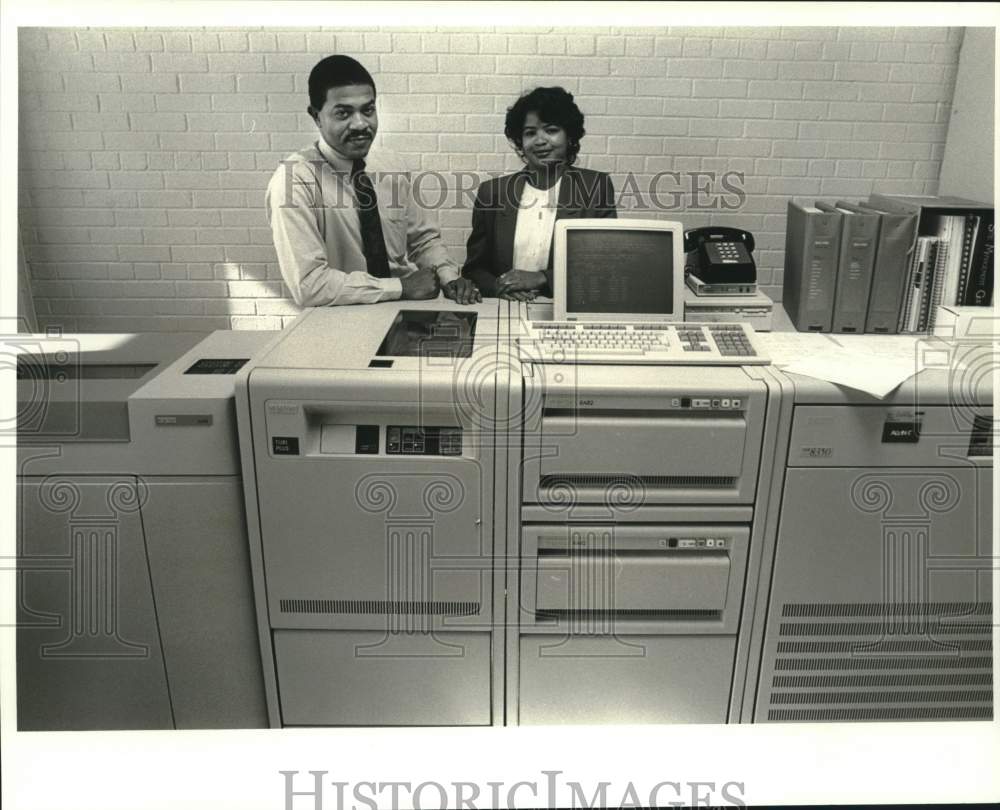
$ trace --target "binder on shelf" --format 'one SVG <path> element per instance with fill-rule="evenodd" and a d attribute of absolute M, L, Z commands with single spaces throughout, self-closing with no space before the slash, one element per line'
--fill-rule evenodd
<path fill-rule="evenodd" d="M 833 311 L 839 258 L 841 213 L 824 211 L 812 205 L 790 200 L 788 204 L 784 263 L 783 302 L 790 319 L 798 331 L 811 331 L 828 332 L 832 329 Z"/>
<path fill-rule="evenodd" d="M 970 304 L 988 306 L 992 301 L 993 273 L 993 250 L 986 245 L 992 245 L 994 212 L 992 205 L 952 196 L 917 196 L 887 195 L 872 193 L 868 204 L 883 210 L 913 214 L 917 219 L 917 235 L 937 235 L 942 217 L 961 216 L 966 218 L 966 226 L 963 230 L 962 244 L 951 243 L 949 251 L 958 251 L 962 257 L 959 267 L 958 296 L 954 302 L 944 298 L 943 303 Z"/>
<path fill-rule="evenodd" d="M 865 333 L 893 334 L 898 333 L 902 304 L 905 296 L 911 257 L 917 232 L 917 217 L 915 213 L 884 210 L 872 202 L 859 204 L 860 209 L 876 212 L 880 219 L 879 235 L 865 327 Z"/>
<path fill-rule="evenodd" d="M 864 333 L 879 229 L 879 218 L 876 214 L 859 209 L 851 204 L 835 205 L 817 201 L 816 205 L 820 210 L 841 213 L 841 235 L 832 327 L 832 332 L 853 333 Z"/>

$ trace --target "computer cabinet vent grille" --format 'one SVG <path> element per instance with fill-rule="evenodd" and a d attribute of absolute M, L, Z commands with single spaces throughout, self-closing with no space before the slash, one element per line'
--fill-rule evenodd
<path fill-rule="evenodd" d="M 414 602 L 383 600 L 338 600 L 316 599 L 281 599 L 278 604 L 282 613 L 375 615 L 425 615 L 466 616 L 477 615 L 480 611 L 480 603 L 461 601 L 436 601 Z"/>
<path fill-rule="evenodd" d="M 697 621 L 702 620 L 720 620 L 722 616 L 721 611 L 703 610 L 667 610 L 645 609 L 621 609 L 617 610 L 540 610 L 536 612 L 536 616 L 539 620 L 566 618 L 575 618 L 613 621 L 617 619 L 664 619 Z"/>
<path fill-rule="evenodd" d="M 840 704 L 903 703 L 952 703 L 989 702 L 991 698 L 991 689 L 983 690 L 967 690 L 913 691 L 902 694 L 889 692 L 866 692 L 784 693 L 772 696 L 770 705 L 785 704 Z"/>
<path fill-rule="evenodd" d="M 921 603 L 783 604 L 778 637 L 798 639 L 776 641 L 768 700 L 767 719 L 773 721 L 957 720 L 989 719 L 993 717 L 991 620 L 992 604 L 967 602 Z M 831 621 L 795 621 L 822 616 Z M 856 617 L 869 617 L 873 621 L 857 621 Z"/>
<path fill-rule="evenodd" d="M 941 614 L 947 618 L 959 618 L 965 615 L 991 615 L 991 603 L 943 602 L 916 603 L 910 604 L 900 603 L 867 602 L 865 603 L 789 603 L 782 606 L 782 617 L 868 616 Z"/>
<path fill-rule="evenodd" d="M 924 637 L 928 623 L 911 619 L 905 622 L 887 616 L 885 621 L 875 622 L 782 624 L 779 631 L 780 636 L 822 636 L 826 635 L 857 636 L 863 635 L 880 636 L 886 634 L 891 626 L 894 635 L 917 635 Z M 935 639 L 942 633 L 950 635 L 973 634 L 977 635 L 989 632 L 990 625 L 986 623 L 968 624 L 963 623 L 953 626 L 945 624 L 935 631 Z"/>
<path fill-rule="evenodd" d="M 841 709 L 792 709 L 770 710 L 768 714 L 768 721 L 846 721 L 925 720 L 973 720 L 978 719 L 991 720 L 993 715 L 992 706 L 949 706 L 947 707 L 881 707 Z"/>
<path fill-rule="evenodd" d="M 540 476 L 540 486 L 542 490 L 557 488 L 596 488 L 619 487 L 642 489 L 731 489 L 736 487 L 737 481 L 736 477 L 714 476 L 640 476 L 605 474 L 551 474 Z"/>
<path fill-rule="evenodd" d="M 888 653 L 908 652 L 930 654 L 954 653 L 970 651 L 992 651 L 992 643 L 990 639 L 951 641 L 946 643 L 938 641 L 925 639 L 912 641 L 890 640 L 882 640 L 877 643 L 877 651 Z M 777 653 L 849 653 L 862 651 L 857 641 L 804 641 L 802 642 L 778 642 Z M 867 646 L 871 647 L 873 643 L 869 642 Z"/>
<path fill-rule="evenodd" d="M 773 682 L 774 688 L 841 687 L 862 688 L 900 686 L 987 686 L 992 684 L 992 675 L 988 673 L 971 674 L 967 673 L 936 674 L 890 674 L 775 676 Z"/>
<path fill-rule="evenodd" d="M 918 657 L 897 654 L 887 658 L 885 653 L 874 652 L 870 653 L 859 652 L 852 657 L 809 659 L 777 659 L 775 670 L 843 670 L 847 669 L 872 670 L 897 669 L 965 669 L 990 667 L 992 658 L 987 656 L 971 657 L 942 655 L 935 657 Z"/>

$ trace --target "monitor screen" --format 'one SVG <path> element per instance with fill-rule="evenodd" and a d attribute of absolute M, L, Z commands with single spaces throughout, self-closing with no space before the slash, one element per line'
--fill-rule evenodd
<path fill-rule="evenodd" d="M 566 234 L 566 314 L 606 313 L 674 316 L 675 296 L 674 248 L 675 232 L 668 230 L 648 230 L 624 227 L 582 228 L 569 229 Z"/>

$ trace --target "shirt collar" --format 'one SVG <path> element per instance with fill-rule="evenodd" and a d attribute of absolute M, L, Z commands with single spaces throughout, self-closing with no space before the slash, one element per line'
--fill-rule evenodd
<path fill-rule="evenodd" d="M 521 192 L 522 197 L 529 196 L 533 196 L 540 199 L 546 199 L 558 198 L 565 174 L 559 178 L 555 184 L 548 189 L 539 189 L 535 187 L 528 181 L 526 175 Z"/>
<path fill-rule="evenodd" d="M 321 137 L 317 140 L 317 148 L 335 171 L 348 174 L 352 171 L 353 161 L 344 157 L 339 154 Z"/>

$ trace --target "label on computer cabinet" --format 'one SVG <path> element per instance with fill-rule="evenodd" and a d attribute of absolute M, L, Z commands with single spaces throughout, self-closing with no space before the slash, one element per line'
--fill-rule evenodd
<path fill-rule="evenodd" d="M 800 451 L 800 457 L 805 458 L 831 458 L 833 455 L 833 448 L 829 446 L 803 446 Z"/>
<path fill-rule="evenodd" d="M 272 415 L 298 415 L 301 407 L 296 403 L 274 402 L 269 401 L 266 406 L 267 412 Z"/>
<path fill-rule="evenodd" d="M 297 437 L 272 437 L 272 451 L 274 455 L 299 455 L 299 441 Z"/>
<path fill-rule="evenodd" d="M 884 424 L 882 438 L 882 443 L 918 443 L 920 435 L 920 420 L 911 420 L 907 421 L 891 421 L 887 420 Z"/>
<path fill-rule="evenodd" d="M 155 414 L 155 425 L 158 427 L 194 427 L 211 426 L 213 422 L 212 414 Z"/>

